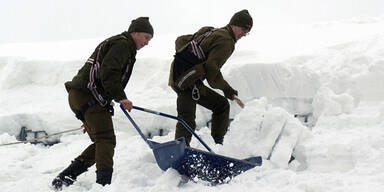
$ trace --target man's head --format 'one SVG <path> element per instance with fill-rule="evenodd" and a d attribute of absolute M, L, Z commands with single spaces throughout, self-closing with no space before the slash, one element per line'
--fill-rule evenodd
<path fill-rule="evenodd" d="M 138 18 L 132 21 L 132 22 L 130 26 L 129 27 L 128 31 L 133 39 L 136 45 L 136 49 L 138 50 L 147 45 L 150 40 L 152 39 L 154 32 L 153 28 L 149 21 L 149 18 L 147 17 L 140 17 Z"/>
<path fill-rule="evenodd" d="M 253 25 L 253 20 L 248 11 L 249 10 L 244 9 L 234 14 L 231 19 L 229 23 L 230 27 L 231 26 L 234 33 L 236 37 L 236 40 L 238 40 L 249 33 Z"/>

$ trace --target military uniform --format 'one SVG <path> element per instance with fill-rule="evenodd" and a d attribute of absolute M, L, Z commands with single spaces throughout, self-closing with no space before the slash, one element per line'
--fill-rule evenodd
<path fill-rule="evenodd" d="M 175 86 L 173 78 L 173 65 L 172 63 L 169 84 L 177 93 L 177 105 L 178 117 L 184 120 L 194 130 L 196 126 L 195 119 L 196 107 L 196 103 L 212 111 L 212 127 L 211 134 L 217 143 L 221 143 L 220 142 L 226 133 L 229 122 L 229 112 L 230 108 L 227 99 L 206 86 L 201 82 L 197 82 L 197 88 L 199 89 L 200 97 L 197 101 L 192 98 L 192 89 L 180 90 Z M 220 69 L 231 55 L 235 48 L 236 39 L 232 31 L 228 25 L 226 27 L 216 30 L 205 39 L 200 45 L 207 57 L 204 67 L 206 74 L 206 79 L 208 83 L 212 88 L 221 89 L 228 99 L 232 99 L 233 94 L 237 95 L 237 91 L 232 88 L 223 77 L 220 71 Z M 175 48 L 181 50 L 185 45 L 182 43 L 188 43 L 188 40 L 182 40 L 183 38 L 192 40 L 193 38 L 197 39 L 206 32 L 212 28 L 209 27 L 203 27 L 193 35 L 180 36 Z M 191 135 L 179 122 L 176 126 L 176 131 L 175 138 L 185 137 L 187 144 L 191 142 Z"/>
<path fill-rule="evenodd" d="M 131 36 L 126 32 L 110 38 L 100 44 L 85 64 L 79 71 L 77 75 L 69 82 L 65 83 L 66 88 L 69 93 L 69 104 L 72 111 L 76 114 L 81 113 L 81 108 L 94 98 L 92 91 L 88 88 L 91 81 L 90 72 L 93 65 L 97 62 L 102 62 L 99 68 L 100 78 L 95 78 L 94 83 L 108 105 L 113 98 L 117 102 L 127 98 L 124 92 L 124 89 L 128 82 L 134 65 L 136 53 L 136 46 Z M 86 130 L 91 139 L 94 143 L 87 148 L 77 159 L 83 162 L 88 167 L 96 163 L 97 170 L 113 169 L 113 162 L 114 148 L 116 144 L 115 136 L 112 123 L 111 114 L 106 107 L 98 103 L 88 108 L 84 115 L 85 119 L 83 121 Z"/>
<path fill-rule="evenodd" d="M 110 184 L 112 179 L 114 150 L 116 143 L 116 139 L 112 122 L 113 108 L 110 104 L 113 99 L 117 102 L 128 100 L 124 90 L 129 80 L 136 60 L 137 48 L 134 38 L 131 35 L 132 32 L 145 32 L 153 36 L 153 29 L 149 21 L 148 17 L 140 17 L 132 21 L 128 31 L 109 38 L 100 43 L 92 54 L 83 66 L 73 78 L 72 81 L 66 82 L 65 86 L 69 94 L 68 99 L 71 110 L 75 113 L 77 118 L 81 120 L 93 144 L 89 145 L 72 163 L 53 180 L 52 184 L 56 189 L 60 189 L 64 185 L 69 186 L 75 181 L 77 176 L 86 171 L 91 166 L 96 164 L 96 183 L 103 185 Z"/>
<path fill-rule="evenodd" d="M 186 35 L 178 37 L 175 43 L 177 53 L 186 49 L 201 49 L 205 58 L 205 62 L 203 66 L 206 75 L 202 78 L 206 80 L 211 88 L 223 90 L 224 97 L 203 84 L 201 80 L 196 81 L 193 88 L 182 89 L 175 82 L 175 74 L 174 70 L 175 60 L 172 62 L 170 71 L 169 84 L 177 94 L 177 107 L 178 117 L 182 119 L 195 131 L 196 125 L 195 121 L 196 115 L 196 103 L 212 111 L 212 124 L 211 135 L 216 143 L 223 144 L 223 140 L 229 125 L 229 118 L 230 106 L 227 99 L 233 100 L 234 95 L 239 93 L 232 88 L 224 78 L 220 70 L 223 65 L 232 54 L 235 48 L 235 44 L 237 39 L 230 25 L 234 25 L 246 28 L 249 32 L 253 23 L 252 19 L 247 10 L 243 10 L 234 14 L 228 26 L 218 29 L 212 29 L 212 27 L 203 27 L 194 34 Z M 178 122 L 176 126 L 175 138 L 185 137 L 187 145 L 190 143 L 192 134 Z M 193 39 L 200 47 L 193 47 L 190 43 Z M 196 88 L 198 89 L 199 97 L 193 95 Z"/>

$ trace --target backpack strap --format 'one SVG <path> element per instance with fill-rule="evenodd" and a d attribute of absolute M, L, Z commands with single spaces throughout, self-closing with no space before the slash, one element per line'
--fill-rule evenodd
<path fill-rule="evenodd" d="M 99 79 L 100 77 L 100 71 L 99 73 L 100 67 L 99 58 L 101 49 L 112 39 L 114 40 L 121 39 L 128 39 L 123 35 L 119 35 L 107 39 L 101 43 L 100 44 L 97 48 L 95 52 L 96 52 L 96 54 L 95 58 L 92 58 L 93 54 L 92 55 L 86 62 L 91 64 L 91 66 L 89 74 L 89 81 L 87 85 L 87 87 L 91 92 L 96 101 L 103 107 L 107 106 L 108 102 L 104 97 L 97 89 L 97 87 L 95 81 Z M 123 76 L 122 80 L 123 82 L 124 78 L 128 72 L 129 71 L 129 67 L 127 67 L 126 71 Z"/>
<path fill-rule="evenodd" d="M 200 45 L 207 37 L 215 31 L 219 29 L 217 28 L 213 28 L 203 34 L 201 39 L 197 42 L 193 39 L 189 44 L 190 44 L 192 49 L 192 53 L 200 59 L 205 60 L 206 58 L 205 54 Z"/>

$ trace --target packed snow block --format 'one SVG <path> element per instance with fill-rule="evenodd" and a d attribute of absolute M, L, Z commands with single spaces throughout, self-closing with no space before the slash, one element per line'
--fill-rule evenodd
<path fill-rule="evenodd" d="M 305 128 L 297 119 L 293 118 L 288 114 L 286 114 L 286 121 L 281 131 L 280 136 L 276 141 L 274 148 L 275 149 L 271 152 L 270 161 L 276 164 L 280 167 L 282 168 L 286 168 L 288 167 L 288 163 L 296 146 L 298 142 L 303 129 L 305 129 Z"/>
<path fill-rule="evenodd" d="M 270 155 L 281 132 L 286 121 L 286 116 L 283 109 L 279 108 L 272 108 L 271 110 L 267 111 L 264 115 L 263 121 L 261 125 L 261 131 L 256 139 L 256 143 L 255 144 L 260 151 L 262 157 L 267 159 Z"/>
<path fill-rule="evenodd" d="M 262 127 L 256 144 L 261 151 L 263 152 L 262 156 L 268 159 L 272 162 L 279 167 L 284 168 L 288 168 L 288 163 L 292 155 L 294 149 L 299 139 L 300 134 L 305 127 L 299 121 L 286 111 L 281 108 L 272 108 L 264 114 L 264 118 L 262 123 Z"/>
<path fill-rule="evenodd" d="M 313 115 L 317 118 L 323 115 L 325 116 L 329 116 L 338 115 L 344 113 L 349 113 L 353 110 L 354 106 L 354 99 L 351 95 L 344 93 L 339 95 L 335 94 L 332 90 L 326 87 L 321 87 L 318 91 L 314 98 L 313 105 L 314 110 Z"/>
<path fill-rule="evenodd" d="M 223 151 L 228 155 L 232 156 L 237 155 L 237 157 L 252 155 L 253 156 L 261 156 L 265 159 L 268 159 L 276 165 L 283 168 L 286 168 L 294 150 L 299 141 L 302 131 L 307 128 L 300 123 L 300 121 L 284 109 L 279 107 L 273 107 L 265 97 L 261 99 L 252 101 L 247 103 L 246 107 L 237 115 L 231 125 L 230 130 L 225 138 L 225 143 Z M 236 154 L 232 154 L 232 150 L 236 150 Z M 230 146 L 225 144 L 230 142 Z M 243 150 L 238 151 L 239 147 Z"/>

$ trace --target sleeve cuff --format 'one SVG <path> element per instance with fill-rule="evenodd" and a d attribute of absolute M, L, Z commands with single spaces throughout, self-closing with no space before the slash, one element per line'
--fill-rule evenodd
<path fill-rule="evenodd" d="M 114 98 L 115 101 L 118 102 L 122 100 L 127 99 L 126 94 L 123 92 L 121 93 L 115 97 Z"/>

